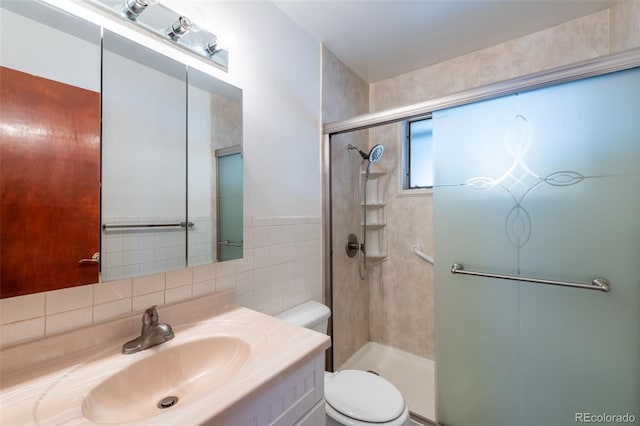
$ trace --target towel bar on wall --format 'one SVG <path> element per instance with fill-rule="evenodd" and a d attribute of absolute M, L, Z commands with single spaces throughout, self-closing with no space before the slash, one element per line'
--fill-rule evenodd
<path fill-rule="evenodd" d="M 225 241 L 220 241 L 219 240 L 218 245 L 224 246 L 237 247 L 242 247 L 243 245 L 243 243 L 242 242 L 238 243 L 231 242 L 228 240 L 223 240 Z"/>
<path fill-rule="evenodd" d="M 103 224 L 102 227 L 105 230 L 121 229 L 144 228 L 156 228 L 179 227 L 183 228 L 188 227 L 193 227 L 195 224 L 192 222 L 177 222 L 175 223 L 153 223 L 127 224 Z"/>
<path fill-rule="evenodd" d="M 461 274 L 484 277 L 526 282 L 532 283 L 552 285 L 563 286 L 608 292 L 610 291 L 610 284 L 605 278 L 597 278 L 593 280 L 591 284 L 585 284 L 551 280 L 514 276 L 510 275 L 498 274 L 464 270 L 463 264 L 456 263 L 451 266 L 451 273 L 456 274 Z"/>

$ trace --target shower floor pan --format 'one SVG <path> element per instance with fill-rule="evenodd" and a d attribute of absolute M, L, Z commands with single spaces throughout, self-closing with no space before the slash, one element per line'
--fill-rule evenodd
<path fill-rule="evenodd" d="M 397 387 L 404 396 L 412 413 L 429 420 L 435 420 L 435 386 L 434 361 L 417 356 L 401 350 L 373 342 L 368 342 L 344 363 L 338 370 L 353 369 L 374 371 Z"/>

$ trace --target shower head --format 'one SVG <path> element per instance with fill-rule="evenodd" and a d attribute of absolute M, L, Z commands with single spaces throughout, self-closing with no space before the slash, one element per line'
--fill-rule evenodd
<path fill-rule="evenodd" d="M 383 153 L 384 149 L 382 145 L 378 144 L 371 149 L 368 154 L 361 150 L 356 146 L 349 144 L 347 147 L 348 151 L 357 150 L 363 159 L 368 160 L 370 164 L 377 162 L 381 157 Z"/>
<path fill-rule="evenodd" d="M 367 156 L 368 161 L 372 164 L 376 163 L 382 156 L 384 149 L 383 145 L 377 144 L 372 148 Z"/>

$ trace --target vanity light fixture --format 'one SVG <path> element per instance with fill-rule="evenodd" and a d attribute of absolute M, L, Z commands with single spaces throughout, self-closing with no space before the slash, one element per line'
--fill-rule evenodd
<path fill-rule="evenodd" d="M 218 46 L 218 39 L 214 35 L 212 40 L 208 42 L 205 48 L 206 53 L 212 56 L 221 51 L 221 50 Z"/>
<path fill-rule="evenodd" d="M 189 31 L 192 27 L 191 21 L 185 16 L 180 16 L 177 21 L 176 21 L 166 30 L 166 34 L 173 40 L 175 41 L 177 40 Z"/>
<path fill-rule="evenodd" d="M 149 0 L 125 0 L 121 8 L 124 15 L 130 20 L 135 21 L 140 14 L 144 11 L 149 4 Z"/>
<path fill-rule="evenodd" d="M 194 22 L 188 17 L 171 9 L 163 4 L 163 0 L 81 0 L 93 4 L 105 10 L 123 20 L 160 38 L 165 42 L 170 41 L 172 45 L 188 52 L 223 70 L 228 72 L 229 53 L 224 43 L 221 43 L 215 34 Z M 197 15 L 203 15 L 197 7 L 193 12 Z M 200 16 L 203 21 L 205 16 Z"/>

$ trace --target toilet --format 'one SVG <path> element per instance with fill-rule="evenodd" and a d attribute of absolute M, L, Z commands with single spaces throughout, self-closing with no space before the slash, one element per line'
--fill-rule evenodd
<path fill-rule="evenodd" d="M 403 426 L 410 425 L 409 410 L 404 398 L 397 388 L 383 378 L 374 374 L 359 370 L 344 370 L 333 373 L 325 372 L 324 384 L 326 417 L 326 424 L 334 426 L 342 425 L 357 426 Z M 311 329 L 326 334 L 329 317 L 331 313 L 329 307 L 314 301 L 307 301 L 275 316 L 280 319 L 295 325 Z"/>

